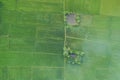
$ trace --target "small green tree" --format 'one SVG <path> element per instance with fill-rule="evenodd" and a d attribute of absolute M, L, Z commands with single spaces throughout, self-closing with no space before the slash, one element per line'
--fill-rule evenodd
<path fill-rule="evenodd" d="M 81 57 L 84 57 L 82 56 L 86 54 L 82 51 L 73 50 L 69 47 L 64 47 L 64 53 L 63 54 L 67 63 L 76 64 L 81 64 Z"/>

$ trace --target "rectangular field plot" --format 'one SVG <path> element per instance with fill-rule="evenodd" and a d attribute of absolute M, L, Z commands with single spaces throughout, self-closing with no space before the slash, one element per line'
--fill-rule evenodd
<path fill-rule="evenodd" d="M 7 80 L 8 78 L 7 67 L 0 67 L 0 80 Z"/>
<path fill-rule="evenodd" d="M 31 78 L 31 69 L 30 68 L 18 67 L 8 67 L 10 68 L 6 67 L 1 67 L 0 70 L 0 75 L 1 75 L 0 79 L 3 80 L 17 80 L 15 79 L 20 80 L 22 79 L 23 80 L 30 80 Z"/>
<path fill-rule="evenodd" d="M 40 30 L 38 31 L 37 32 L 37 39 L 51 38 L 58 40 L 63 40 L 64 38 L 64 31 L 60 30 Z"/>
<path fill-rule="evenodd" d="M 9 41 L 8 37 L 0 37 L 0 49 L 0 53 L 3 53 L 1 51 L 8 50 L 9 45 Z"/>
<path fill-rule="evenodd" d="M 120 16 L 120 4 L 119 6 L 120 2 L 119 0 L 109 0 L 109 3 L 108 0 L 101 0 L 101 3 L 100 14 L 104 15 L 113 16 Z"/>
<path fill-rule="evenodd" d="M 63 4 L 61 3 L 56 3 L 42 2 L 37 1 L 39 2 L 31 1 L 27 2 L 29 1 L 19 1 L 18 4 L 18 10 L 29 11 L 39 11 L 52 12 L 60 12 L 60 14 L 63 10 Z"/>
<path fill-rule="evenodd" d="M 4 23 L 15 24 L 16 22 L 16 20 L 19 15 L 19 13 L 17 11 L 13 10 L 6 10 L 6 9 L 2 11 L 2 17 L 1 21 Z"/>
<path fill-rule="evenodd" d="M 97 16 L 99 15 L 95 16 L 97 15 L 93 16 L 92 26 L 91 24 L 90 28 L 92 29 L 103 30 L 109 30 L 111 24 L 110 23 L 112 22 L 112 18 L 107 16 Z"/>
<path fill-rule="evenodd" d="M 64 79 L 63 76 L 64 78 L 64 73 L 63 69 L 59 68 L 33 68 L 33 80 L 64 80 Z"/>
<path fill-rule="evenodd" d="M 8 72 L 7 70 L 8 74 L 8 79 L 11 80 L 16 79 L 14 80 L 18 79 L 16 80 L 22 80 L 20 79 L 25 80 L 30 80 L 31 78 L 31 69 L 29 68 L 21 68 L 23 67 L 18 68 L 12 67 L 14 68 L 8 68 Z"/>
<path fill-rule="evenodd" d="M 6 53 L 8 52 L 4 53 L 6 52 L 3 53 L 0 53 L 0 66 L 41 66 L 56 67 L 63 67 L 63 59 L 62 55 L 55 55 L 43 54 L 39 54 L 43 52 L 37 53 L 33 52 L 35 53 L 25 52 L 12 52 Z"/>
<path fill-rule="evenodd" d="M 17 23 L 25 24 L 28 23 L 39 24 L 43 25 L 41 24 L 45 25 L 50 24 L 48 25 L 53 24 L 54 24 L 54 26 L 58 24 L 61 25 L 64 23 L 63 19 L 64 15 L 60 13 L 48 12 L 49 13 L 45 12 L 38 12 L 40 11 L 34 12 L 29 12 L 31 11 L 27 12 L 20 12 L 18 17 L 17 18 Z"/>
<path fill-rule="evenodd" d="M 10 38 L 9 44 L 10 46 L 10 51 L 26 51 L 31 52 L 29 51 L 34 51 L 35 47 L 34 49 L 35 45 L 34 47 L 35 43 L 35 39 L 31 38 Z"/>
<path fill-rule="evenodd" d="M 83 41 L 85 41 L 77 38 L 71 38 L 67 37 L 66 40 L 66 42 L 67 46 L 71 48 L 72 50 L 81 51 L 82 49 Z"/>
<path fill-rule="evenodd" d="M 119 59 L 120 55 L 119 53 L 120 49 L 120 45 L 119 47 L 120 43 L 120 42 L 112 42 L 112 48 L 111 46 L 112 51 L 111 49 L 112 53 L 115 53 L 113 54 L 112 54 L 112 58 L 114 58 L 113 61 L 116 62 L 120 62 L 116 59 Z M 114 64 L 116 65 L 120 65 L 120 64 Z M 115 59 L 115 60 L 114 61 L 114 59 Z M 113 66 L 114 66 L 114 65 L 113 64 Z"/>
<path fill-rule="evenodd" d="M 88 40 L 92 40 L 101 41 L 99 40 L 105 41 L 109 40 L 110 36 L 109 32 L 110 34 L 110 31 L 108 30 L 100 30 L 90 29 L 89 27 L 88 31 L 88 35 L 87 33 L 88 38 L 87 36 Z"/>
<path fill-rule="evenodd" d="M 71 28 L 66 30 L 66 36 L 74 37 L 79 38 L 85 39 L 86 36 L 88 31 L 87 28 L 88 27 L 82 26 L 78 26 L 76 27 L 71 27 Z"/>
<path fill-rule="evenodd" d="M 64 32 L 64 24 L 55 24 L 57 25 L 51 24 L 42 24 L 41 26 L 40 22 L 38 25 L 34 25 L 37 26 L 37 30 L 38 32 L 42 30 L 43 31 L 59 31 L 57 32 L 62 31 Z M 62 32 L 61 34 L 63 34 Z"/>
<path fill-rule="evenodd" d="M 111 24 L 109 23 L 112 23 L 112 18 L 107 16 L 93 16 L 92 23 L 88 28 L 87 32 L 87 36 L 89 40 L 94 40 L 101 41 L 99 40 L 105 41 L 109 40 L 111 35 Z"/>
<path fill-rule="evenodd" d="M 12 25 L 5 23 L 1 23 L 0 26 L 0 37 L 3 36 L 9 35 L 8 34 L 9 27 Z"/>
<path fill-rule="evenodd" d="M 85 80 L 84 77 L 85 76 L 84 72 L 85 72 L 84 68 L 81 68 L 86 66 L 81 65 L 83 66 L 74 65 L 74 66 L 70 64 L 66 64 L 65 67 L 65 71 L 64 69 L 65 75 L 64 76 L 66 80 L 75 80 L 73 79 L 78 80 Z M 75 74 L 74 76 L 72 75 Z M 90 75 L 90 74 L 89 73 L 89 75 Z"/>
<path fill-rule="evenodd" d="M 63 80 L 64 73 L 63 68 L 56 68 L 52 67 L 54 68 L 49 68 L 35 67 L 20 67 L 16 66 L 18 67 L 14 66 L 16 67 L 0 67 L 0 79 L 3 80 L 22 80 L 20 79 L 25 80 L 32 80 L 30 79 L 35 80 L 39 80 L 43 79 L 44 80 L 44 79 L 55 80 Z"/>
<path fill-rule="evenodd" d="M 111 47 L 108 41 L 100 40 L 86 40 L 83 42 L 83 46 L 82 46 L 86 52 L 93 53 L 95 54 L 93 55 L 103 55 L 103 56 L 107 54 L 110 54 L 110 47 Z"/>
<path fill-rule="evenodd" d="M 65 41 L 61 40 L 49 39 L 39 39 L 39 40 L 36 44 L 36 51 L 38 52 L 51 53 L 49 54 L 55 53 L 53 54 L 58 54 L 62 55 L 63 51 L 63 42 Z"/>
<path fill-rule="evenodd" d="M 28 23 L 29 23 L 33 24 L 34 22 L 34 24 L 38 22 L 39 21 L 40 23 L 39 19 L 40 21 L 39 16 L 42 14 L 38 12 L 34 12 L 28 11 L 29 12 L 25 11 L 21 11 L 23 12 L 18 12 L 17 23 L 23 24 Z"/>
<path fill-rule="evenodd" d="M 0 2 L 4 5 L 2 6 L 6 9 L 12 10 L 15 10 L 17 5 L 16 2 L 16 0 L 0 0 Z"/>
<path fill-rule="evenodd" d="M 9 29 L 9 34 L 11 37 L 12 38 L 30 38 L 34 39 L 36 34 L 36 27 L 32 25 L 26 25 L 22 24 L 24 25 L 20 24 L 15 24 L 17 25 L 12 25 Z"/>
<path fill-rule="evenodd" d="M 116 42 L 120 42 L 120 35 L 119 37 L 120 31 L 119 32 L 120 28 L 119 25 L 120 27 L 120 17 L 113 17 L 112 19 L 111 26 L 111 30 L 112 34 L 111 35 L 111 39 Z"/>
<path fill-rule="evenodd" d="M 63 0 L 48 0 L 50 1 L 46 0 L 34 0 L 35 3 L 36 2 L 40 2 L 53 3 L 63 3 Z M 33 1 L 33 0 L 24 0 L 26 1 L 28 2 Z M 21 1 L 25 1 L 23 0 L 21 0 Z"/>
<path fill-rule="evenodd" d="M 116 40 L 116 42 L 120 42 L 120 34 L 119 36 L 120 32 L 120 31 L 114 31 L 113 29 L 111 36 L 111 40 L 115 42 Z"/>
<path fill-rule="evenodd" d="M 56 24 L 61 25 L 59 24 L 64 24 L 64 19 L 62 18 L 64 18 L 63 14 L 54 14 L 54 13 L 50 15 L 50 22 L 51 24 L 55 24 L 56 26 Z"/>
<path fill-rule="evenodd" d="M 65 3 L 66 9 L 66 11 L 73 12 L 73 11 L 79 13 L 92 14 L 99 14 L 100 2 L 100 0 L 74 0 L 76 1 L 70 0 L 66 0 L 66 5 Z"/>

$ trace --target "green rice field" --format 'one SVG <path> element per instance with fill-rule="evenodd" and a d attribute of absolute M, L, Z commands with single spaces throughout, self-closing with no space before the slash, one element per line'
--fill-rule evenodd
<path fill-rule="evenodd" d="M 120 0 L 0 0 L 0 80 L 119 80 L 120 78 L 119 73 L 120 75 Z M 70 43 L 70 47 L 74 49 L 81 50 L 85 51 L 85 56 L 82 64 L 80 65 L 74 64 L 70 64 L 66 63 L 63 55 L 63 51 L 65 40 Z M 80 15 L 80 25 L 77 27 L 73 27 L 69 29 L 65 27 L 65 23 L 64 19 L 66 11 L 75 13 Z"/>

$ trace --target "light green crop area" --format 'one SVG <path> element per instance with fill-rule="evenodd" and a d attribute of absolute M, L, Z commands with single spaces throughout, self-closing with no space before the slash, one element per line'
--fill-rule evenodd
<path fill-rule="evenodd" d="M 120 78 L 119 74 L 120 74 L 120 36 L 120 1 L 118 0 L 0 0 L 0 80 L 119 80 Z M 74 65 L 65 63 L 63 53 L 64 42 L 65 38 L 70 43 L 70 47 L 75 48 L 73 49 L 81 50 L 81 49 L 85 52 L 85 56 L 81 65 Z M 80 18 L 81 21 L 79 27 L 73 27 L 64 31 L 65 27 L 64 16 L 65 11 L 76 13 L 81 15 Z"/>
<path fill-rule="evenodd" d="M 110 1 L 106 0 L 101 0 L 101 6 L 100 13 L 103 15 L 116 16 L 120 16 L 120 1 L 118 0 L 108 0 Z"/>

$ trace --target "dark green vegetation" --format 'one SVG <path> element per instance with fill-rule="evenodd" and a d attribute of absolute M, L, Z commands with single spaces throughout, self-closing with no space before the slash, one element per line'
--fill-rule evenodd
<path fill-rule="evenodd" d="M 74 64 L 79 64 L 83 63 L 83 58 L 85 54 L 85 53 L 81 51 L 71 50 L 71 48 L 69 47 L 64 47 L 64 53 L 63 51 L 64 59 L 65 63 Z"/>
<path fill-rule="evenodd" d="M 64 59 L 62 55 L 63 51 L 64 33 L 63 8 L 62 1 L 61 4 L 58 0 L 58 2 L 37 1 L 11 0 L 3 0 L 5 1 L 1 1 L 4 6 L 3 8 L 0 2 L 1 9 L 2 8 L 0 15 L 2 17 L 0 27 L 0 80 L 49 80 L 63 80 L 63 73 Z"/>
<path fill-rule="evenodd" d="M 1 1 L 0 3 L 0 13 L 1 15 L 2 13 L 3 3 Z M 0 24 L 1 23 L 2 17 L 0 14 Z"/>
<path fill-rule="evenodd" d="M 120 26 L 120 13 L 119 15 L 120 9 L 119 0 L 73 0 L 34 0 L 0 0 L 0 80 L 119 80 L 120 68 L 120 59 L 119 61 L 120 53 L 119 55 L 120 49 L 120 36 L 119 38 L 120 30 L 119 32 Z M 86 53 L 85 57 L 84 62 L 81 66 L 68 64 L 64 63 L 63 53 L 64 37 L 64 11 L 74 12 L 81 15 L 81 22 L 79 27 L 73 27 L 72 29 L 68 29 L 67 32 L 66 38 L 69 42 L 71 47 L 79 50 L 81 49 Z"/>

